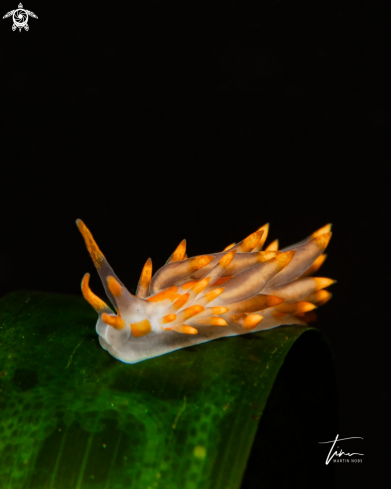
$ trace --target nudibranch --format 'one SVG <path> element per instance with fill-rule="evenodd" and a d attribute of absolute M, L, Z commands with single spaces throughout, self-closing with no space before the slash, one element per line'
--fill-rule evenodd
<path fill-rule="evenodd" d="M 186 254 L 186 240 L 182 241 L 162 268 L 152 275 L 152 262 L 149 258 L 143 267 L 135 296 L 131 294 L 115 274 L 87 228 L 81 220 L 76 220 L 77 225 L 115 311 L 92 292 L 89 286 L 89 273 L 85 274 L 81 287 L 84 297 L 99 315 L 96 328 L 101 346 L 117 359 L 126 363 L 135 363 L 179 349 L 227 336 L 232 336 L 274 328 L 281 325 L 306 324 L 306 315 L 318 306 L 328 301 L 332 295 L 324 289 L 334 283 L 333 279 L 311 276 L 319 269 L 326 257 L 324 251 L 331 237 L 331 225 L 326 225 L 301 242 L 279 251 L 277 239 L 261 251 L 268 235 L 269 225 L 265 225 L 237 244 L 233 243 L 222 251 L 188 258 Z"/>

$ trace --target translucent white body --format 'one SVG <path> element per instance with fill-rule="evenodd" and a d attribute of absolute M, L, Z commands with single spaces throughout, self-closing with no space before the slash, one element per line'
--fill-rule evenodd
<path fill-rule="evenodd" d="M 330 225 L 324 227 L 302 242 L 282 252 L 277 250 L 277 245 L 274 241 L 265 251 L 261 251 L 268 229 L 267 224 L 237 245 L 232 245 L 222 252 L 187 258 L 185 240 L 180 244 L 166 264 L 152 276 L 152 263 L 149 259 L 143 269 L 136 295 L 132 295 L 117 278 L 83 222 L 78 219 L 77 224 L 104 285 L 107 294 L 115 308 L 115 313 L 88 288 L 88 274 L 83 278 L 82 287 L 83 295 L 95 309 L 99 316 L 96 328 L 101 346 L 117 359 L 127 363 L 134 363 L 176 350 L 222 337 L 249 333 L 291 324 L 306 324 L 306 318 L 312 309 L 328 300 L 332 295 L 323 289 L 335 281 L 329 279 L 309 276 L 324 262 L 323 252 L 331 238 Z"/>

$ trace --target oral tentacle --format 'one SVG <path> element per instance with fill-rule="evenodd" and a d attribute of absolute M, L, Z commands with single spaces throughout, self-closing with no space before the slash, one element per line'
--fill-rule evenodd
<path fill-rule="evenodd" d="M 111 314 L 112 312 L 108 305 L 91 291 L 89 284 L 90 274 L 86 273 L 82 280 L 81 288 L 83 296 L 87 301 L 95 310 L 99 315 L 106 313 Z"/>
<path fill-rule="evenodd" d="M 102 321 L 107 325 L 115 328 L 120 330 L 124 328 L 125 326 L 125 322 L 120 316 L 114 315 L 110 315 L 106 313 L 102 313 Z"/>
<path fill-rule="evenodd" d="M 120 281 L 107 261 L 105 257 L 97 245 L 89 229 L 85 226 L 84 222 L 79 219 L 77 219 L 76 223 L 81 234 L 84 240 L 88 251 L 97 270 L 100 277 L 107 296 L 115 307 L 117 306 L 115 298 L 110 291 L 107 284 L 107 277 L 112 276 L 120 283 Z"/>

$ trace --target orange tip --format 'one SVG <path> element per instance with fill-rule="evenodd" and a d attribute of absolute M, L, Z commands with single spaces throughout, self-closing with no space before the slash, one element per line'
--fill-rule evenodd
<path fill-rule="evenodd" d="M 238 250 L 232 250 L 225 254 L 219 261 L 219 265 L 224 268 L 227 268 L 233 259 L 237 251 Z"/>
<path fill-rule="evenodd" d="M 104 311 L 109 310 L 108 305 L 91 291 L 89 284 L 90 274 L 88 273 L 83 276 L 81 287 L 82 293 L 84 297 L 89 303 L 98 313 Z"/>
<path fill-rule="evenodd" d="M 171 330 L 175 331 L 179 333 L 188 334 L 196 334 L 198 333 L 197 329 L 194 328 L 190 326 L 183 324 L 182 325 L 174 326 L 170 328 L 165 328 L 166 331 L 170 331 Z"/>
<path fill-rule="evenodd" d="M 146 335 L 150 333 L 152 330 L 150 323 L 148 319 L 144 319 L 136 323 L 130 324 L 131 331 L 133 336 L 136 337 L 141 337 Z"/>
<path fill-rule="evenodd" d="M 318 256 L 310 267 L 302 274 L 300 278 L 304 278 L 311 275 L 317 271 L 323 264 L 327 256 L 326 254 L 322 254 Z"/>
<path fill-rule="evenodd" d="M 234 247 L 236 243 L 234 243 L 236 242 L 232 243 L 225 248 L 224 249 L 223 251 L 227 251 L 233 247 L 233 245 Z"/>
<path fill-rule="evenodd" d="M 265 251 L 278 251 L 279 241 L 280 240 L 276 239 L 265 248 Z"/>
<path fill-rule="evenodd" d="M 241 252 L 250 252 L 259 244 L 262 238 L 265 233 L 265 229 L 260 229 L 250 235 L 244 239 L 240 247 Z"/>
<path fill-rule="evenodd" d="M 205 300 L 205 303 L 208 303 L 212 301 L 222 294 L 225 289 L 223 288 L 225 287 L 219 287 L 221 288 L 217 288 L 205 294 L 206 295 L 202 298 Z"/>
<path fill-rule="evenodd" d="M 102 262 L 106 260 L 103 254 L 100 250 L 95 241 L 91 233 L 82 220 L 78 219 L 76 221 L 79 230 L 83 237 L 88 251 L 97 269 L 100 269 Z"/>
<path fill-rule="evenodd" d="M 213 317 L 209 318 L 209 324 L 213 326 L 227 326 L 227 321 L 224 319 L 220 317 L 215 316 L 211 316 Z"/>
<path fill-rule="evenodd" d="M 198 294 L 202 292 L 208 285 L 210 281 L 211 277 L 207 277 L 201 280 L 192 287 L 191 292 Z"/>
<path fill-rule="evenodd" d="M 181 331 L 182 333 L 189 334 L 193 335 L 198 333 L 197 329 L 196 329 L 192 327 L 187 325 L 183 325 Z"/>
<path fill-rule="evenodd" d="M 182 308 L 184 304 L 186 304 L 187 301 L 190 295 L 189 293 L 186 293 L 182 295 L 174 302 L 173 307 L 176 310 L 178 310 Z"/>
<path fill-rule="evenodd" d="M 144 300 L 154 302 L 159 302 L 168 299 L 172 302 L 179 298 L 180 296 L 181 295 L 176 292 L 178 291 L 178 287 L 176 286 L 172 286 Z"/>
<path fill-rule="evenodd" d="M 104 323 L 115 328 L 116 329 L 123 329 L 125 325 L 124 321 L 121 317 L 117 316 L 108 315 L 107 313 L 103 313 L 102 315 L 102 319 Z"/>
<path fill-rule="evenodd" d="M 202 268 L 211 262 L 215 257 L 210 255 L 203 255 L 195 257 L 192 260 L 192 267 L 194 271 L 198 270 Z"/>
<path fill-rule="evenodd" d="M 168 315 L 167 315 L 162 318 L 162 323 L 165 324 L 175 321 L 175 320 L 177 317 L 177 315 L 173 313 Z"/>
<path fill-rule="evenodd" d="M 198 283 L 198 280 L 192 280 L 190 281 L 185 283 L 181 285 L 181 288 L 185 290 L 187 290 L 191 288 L 197 283 Z"/>
<path fill-rule="evenodd" d="M 245 317 L 243 323 L 243 328 L 249 330 L 253 329 L 254 328 L 262 321 L 263 318 L 264 317 L 258 314 L 250 314 Z"/>
<path fill-rule="evenodd" d="M 172 255 L 168 262 L 171 262 L 182 261 L 184 258 L 186 251 L 186 239 L 185 239 L 181 241 L 181 242 L 175 250 Z"/>
<path fill-rule="evenodd" d="M 303 313 L 308 312 L 314 309 L 316 309 L 317 306 L 310 302 L 302 301 L 298 301 L 296 302 L 292 302 L 288 303 L 286 302 L 275 307 L 274 311 L 277 311 L 278 313 L 289 314 Z"/>
<path fill-rule="evenodd" d="M 215 286 L 219 286 L 225 283 L 233 277 L 234 276 L 227 276 L 225 277 L 221 277 L 216 280 L 212 285 Z"/>
<path fill-rule="evenodd" d="M 310 294 L 302 300 L 304 300 L 315 304 L 318 306 L 322 305 L 329 301 L 331 299 L 332 295 L 329 291 L 325 290 L 321 289 L 323 290 L 318 290 Z"/>
<path fill-rule="evenodd" d="M 257 252 L 257 259 L 259 263 L 262 263 L 271 259 L 281 254 L 282 253 L 277 251 L 263 250 L 265 251 L 261 251 Z"/>
<path fill-rule="evenodd" d="M 121 296 L 123 292 L 121 284 L 112 276 L 108 276 L 107 279 L 108 286 L 110 291 L 113 295 L 115 297 L 119 297 Z"/>
<path fill-rule="evenodd" d="M 259 242 L 253 251 L 257 251 L 261 250 L 267 238 L 269 231 L 269 223 L 267 223 L 259 228 L 258 231 L 264 231 L 264 232 Z"/>
<path fill-rule="evenodd" d="M 331 230 L 332 224 L 330 223 L 326 225 L 319 229 L 313 233 L 311 233 L 313 234 L 310 236 L 314 238 L 326 233 L 329 233 Z"/>
<path fill-rule="evenodd" d="M 212 307 L 212 312 L 214 315 L 218 315 L 223 314 L 229 311 L 229 308 L 222 306 L 214 306 L 216 307 Z"/>
<path fill-rule="evenodd" d="M 204 311 L 204 307 L 200 305 L 193 305 L 182 311 L 183 317 L 184 320 L 188 319 L 194 316 L 199 314 Z"/>
<path fill-rule="evenodd" d="M 317 244 L 322 250 L 323 251 L 325 250 L 331 238 L 332 234 L 331 232 L 328 232 L 315 237 L 314 236 L 314 240 L 318 243 Z"/>
<path fill-rule="evenodd" d="M 257 231 L 261 231 L 262 230 L 264 231 L 266 236 L 263 237 L 265 237 L 265 240 L 267 236 L 269 231 L 270 225 L 271 224 L 267 223 L 265 224 L 258 229 Z"/>
<path fill-rule="evenodd" d="M 316 289 L 314 290 L 319 290 L 329 286 L 337 282 L 334 280 L 329 278 L 319 277 L 314 277 L 313 280 L 315 280 L 316 284 Z"/>
<path fill-rule="evenodd" d="M 291 251 L 284 252 L 278 255 L 274 258 L 271 260 L 276 260 L 276 261 L 280 270 L 286 267 L 290 262 L 295 254 L 296 250 L 289 250 Z"/>
<path fill-rule="evenodd" d="M 152 275 L 152 261 L 149 257 L 145 264 L 142 271 L 139 283 L 139 286 L 149 287 Z"/>

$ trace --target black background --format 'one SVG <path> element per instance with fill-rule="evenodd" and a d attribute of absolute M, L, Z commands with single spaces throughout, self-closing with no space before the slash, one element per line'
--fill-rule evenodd
<path fill-rule="evenodd" d="M 220 1 L 67 2 L 49 3 L 25 0 L 24 7 L 36 13 L 40 19 L 29 19 L 30 32 L 11 31 L 12 18 L 1 21 L 2 140 L 0 206 L 0 294 L 20 288 L 80 295 L 80 280 L 86 271 L 92 272 L 91 288 L 103 297 L 103 291 L 74 222 L 77 217 L 85 221 L 117 274 L 133 293 L 145 260 L 151 255 L 155 270 L 161 266 L 183 238 L 187 239 L 189 256 L 222 249 L 232 241 L 239 241 L 268 221 L 271 225 L 270 239 L 279 238 L 282 247 L 300 240 L 328 222 L 333 222 L 333 237 L 327 251 L 328 257 L 320 275 L 335 278 L 332 301 L 320 309 L 318 326 L 327 334 L 335 355 L 339 394 L 339 424 L 329 438 L 364 436 L 360 449 L 365 454 L 363 464 L 338 466 L 338 487 L 381 487 L 387 464 L 390 398 L 388 356 L 390 347 L 389 300 L 390 285 L 388 148 L 390 101 L 389 19 L 380 3 L 357 1 L 314 1 L 261 0 L 256 2 Z M 1 2 L 3 13 L 16 8 L 17 0 Z M 324 458 L 324 448 L 307 447 Z"/>

